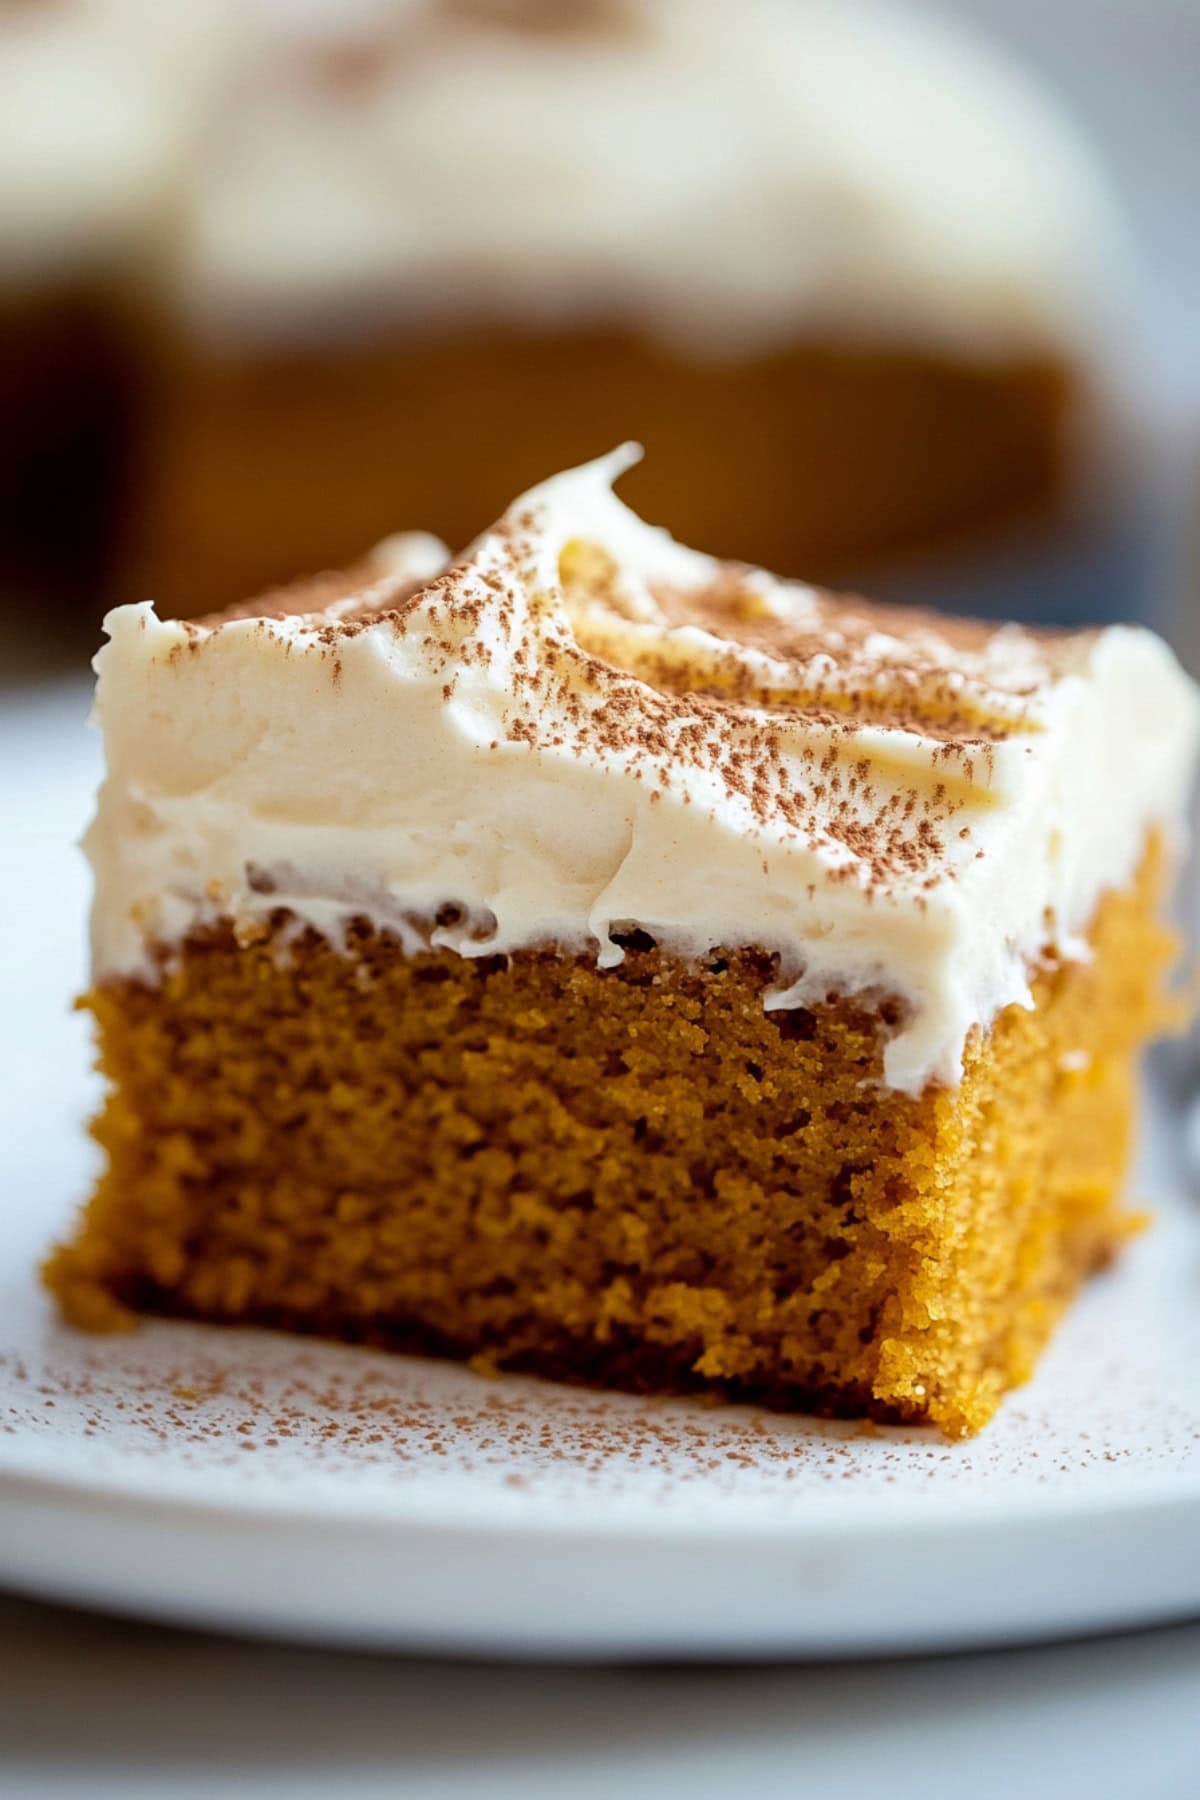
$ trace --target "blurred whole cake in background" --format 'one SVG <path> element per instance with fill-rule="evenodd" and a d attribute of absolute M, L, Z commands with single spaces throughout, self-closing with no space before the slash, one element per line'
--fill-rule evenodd
<path fill-rule="evenodd" d="M 155 597 L 169 613 L 202 610 L 346 557 L 408 517 L 457 544 L 539 474 L 635 432 L 652 452 L 630 483 L 630 500 L 679 534 L 727 555 L 823 581 L 863 581 L 896 593 L 912 566 L 942 559 L 960 603 L 1030 612 L 1030 569 L 1065 564 L 1067 584 L 1037 583 L 1033 614 L 1073 620 L 1070 569 L 1127 515 L 1132 479 L 1118 452 L 1128 428 L 1126 274 L 1122 234 L 1086 148 L 1026 78 L 956 27 L 903 0 L 354 0 L 263 0 L 208 8 L 202 79 L 184 60 L 156 89 L 205 93 L 204 128 L 161 148 L 169 200 L 131 270 L 138 294 L 137 467 L 107 517 L 115 552 L 105 598 Z M 964 554 L 994 570 L 998 546 L 1022 546 L 1017 587 L 984 594 L 961 575 Z M 113 0 L 93 0 L 97 17 L 129 14 Z"/>

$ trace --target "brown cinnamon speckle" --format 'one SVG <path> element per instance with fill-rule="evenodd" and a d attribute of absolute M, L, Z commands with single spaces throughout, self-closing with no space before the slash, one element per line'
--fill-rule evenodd
<path fill-rule="evenodd" d="M 229 623 L 254 618 L 265 631 L 295 620 L 285 647 L 312 645 L 332 657 L 332 683 L 342 680 L 344 649 L 366 629 L 416 636 L 448 704 L 461 671 L 496 669 L 509 706 L 502 736 L 490 742 L 586 756 L 691 805 L 693 781 L 734 801 L 750 827 L 837 850 L 836 878 L 857 880 L 867 891 L 903 877 L 927 887 L 944 871 L 948 841 L 970 835 L 957 816 L 992 780 L 996 744 L 1032 736 L 1040 728 L 1032 703 L 1044 686 L 1079 663 L 1085 634 L 1026 634 L 1023 657 L 996 660 L 996 627 L 793 586 L 784 588 L 737 564 L 714 565 L 710 581 L 692 589 L 658 583 L 639 589 L 602 546 L 576 541 L 562 549 L 557 585 L 539 592 L 543 523 L 527 505 L 505 517 L 471 554 L 425 582 L 381 573 L 370 561 L 269 594 L 205 621 L 188 636 L 196 648 Z M 914 736 L 922 745 L 915 767 L 910 750 Z"/>

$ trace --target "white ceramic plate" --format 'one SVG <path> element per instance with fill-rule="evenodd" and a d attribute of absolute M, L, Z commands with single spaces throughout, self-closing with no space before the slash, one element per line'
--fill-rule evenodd
<path fill-rule="evenodd" d="M 1163 1155 L 1147 1160 L 1142 1189 L 1161 1222 L 1078 1306 L 1031 1387 L 1012 1397 L 983 1438 L 954 1447 L 915 1431 L 873 1431 L 679 1402 L 647 1403 L 261 1334 L 157 1324 L 127 1338 L 91 1339 L 60 1329 L 35 1284 L 35 1262 L 86 1186 L 91 1162 L 80 1123 L 93 1098 L 83 1023 L 66 1009 L 82 973 L 83 869 L 68 844 L 87 808 L 96 754 L 79 727 L 84 697 L 79 690 L 8 707 L 0 731 L 5 879 L 0 884 L 3 1225 L 0 1234 L 0 1580 L 28 1592 L 176 1621 L 350 1644 L 528 1655 L 622 1656 L 832 1654 L 970 1646 L 1156 1622 L 1200 1612 L 1200 1209 L 1169 1184 Z"/>

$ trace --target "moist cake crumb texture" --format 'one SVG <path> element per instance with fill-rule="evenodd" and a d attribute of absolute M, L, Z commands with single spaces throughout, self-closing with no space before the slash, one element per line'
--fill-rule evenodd
<path fill-rule="evenodd" d="M 638 1390 L 715 1392 L 824 1411 L 976 1431 L 1024 1378 L 1082 1278 L 1109 1261 L 1135 1222 L 1122 1207 L 1138 1047 L 1170 1020 L 1164 984 L 1172 937 L 1158 922 L 1197 739 L 1197 699 L 1165 647 L 1141 630 L 1039 635 L 870 606 L 699 555 L 637 521 L 609 491 L 625 454 L 543 484 L 456 559 L 419 534 L 391 540 L 356 568 L 185 626 L 121 608 L 96 666 L 109 769 L 87 845 L 97 875 L 91 995 L 110 1098 L 96 1128 L 108 1165 L 71 1241 L 52 1254 L 46 1278 L 75 1323 L 119 1328 L 143 1311 L 262 1323 Z"/>
<path fill-rule="evenodd" d="M 1167 1019 L 1158 987 L 1172 944 L 1153 921 L 1161 868 L 1154 858 L 1131 895 L 1106 901 L 1092 932 L 1093 960 L 1040 973 L 1033 1012 L 1014 1007 L 969 1051 L 962 1088 L 909 1097 L 880 1088 L 879 1012 L 834 1000 L 808 1011 L 764 1012 L 762 958 L 743 951 L 686 967 L 635 939 L 616 971 L 550 952 L 471 961 L 448 951 L 406 955 L 395 939 L 356 927 L 347 956 L 310 933 L 278 958 L 272 936 L 241 946 L 227 929 L 197 935 L 158 988 L 124 982 L 92 996 L 113 1093 L 96 1133 L 110 1160 L 81 1238 L 53 1258 L 47 1275 L 70 1317 L 90 1327 L 121 1327 L 136 1309 L 279 1325 L 365 1342 L 478 1357 L 485 1365 L 663 1392 L 700 1389 L 882 1420 L 931 1420 L 952 1436 L 980 1428 L 1008 1387 L 1023 1380 L 1080 1280 L 1109 1261 L 1136 1222 L 1119 1203 L 1133 1111 L 1131 1051 Z"/>

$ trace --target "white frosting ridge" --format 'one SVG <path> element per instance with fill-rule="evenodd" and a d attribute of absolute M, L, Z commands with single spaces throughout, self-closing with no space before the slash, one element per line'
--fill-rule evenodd
<path fill-rule="evenodd" d="M 621 321 L 717 355 L 816 334 L 915 342 L 976 356 L 1068 348 L 1085 358 L 1123 281 L 1125 246 L 1106 188 L 1083 141 L 1031 80 L 963 28 L 902 0 L 744 0 L 734 9 L 704 0 L 613 0 L 585 8 L 594 29 L 515 28 L 498 20 L 552 9 L 415 0 L 396 6 L 310 7 L 286 26 L 259 0 L 267 53 L 251 70 L 181 201 L 178 296 L 197 322 L 215 332 L 316 335 L 373 308 L 421 319 L 510 318 L 524 325 Z"/>
<path fill-rule="evenodd" d="M 906 1091 L 958 1076 L 966 1036 L 1011 1001 L 1028 1005 L 1030 966 L 1049 947 L 1074 957 L 1102 892 L 1131 878 L 1152 826 L 1179 831 L 1200 725 L 1197 694 L 1164 644 L 1140 628 L 1047 637 L 868 607 L 709 560 L 639 521 L 610 491 L 633 454 L 627 449 L 533 489 L 441 575 L 441 547 L 421 535 L 390 540 L 365 570 L 285 596 L 285 609 L 194 624 L 160 621 L 148 603 L 109 614 L 96 701 L 109 770 L 86 845 L 95 875 L 94 976 L 156 976 L 158 951 L 225 913 L 244 926 L 282 907 L 335 939 L 355 914 L 395 930 L 410 950 L 429 942 L 475 956 L 553 942 L 619 963 L 614 933 L 635 924 L 681 955 L 752 944 L 780 957 L 770 1008 L 840 991 L 883 991 L 907 1002 L 907 1017 L 886 1048 L 886 1080 Z"/>

